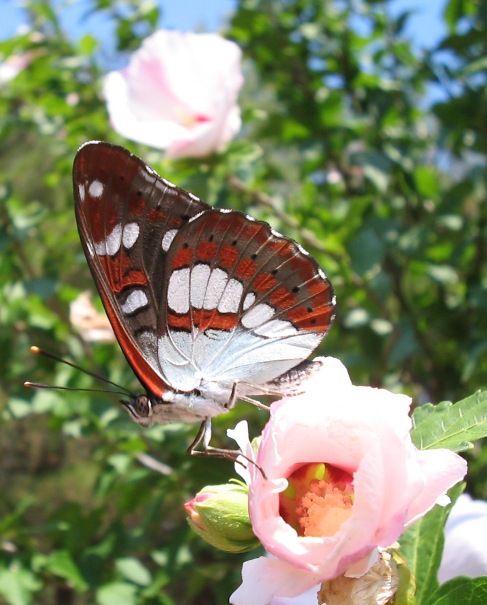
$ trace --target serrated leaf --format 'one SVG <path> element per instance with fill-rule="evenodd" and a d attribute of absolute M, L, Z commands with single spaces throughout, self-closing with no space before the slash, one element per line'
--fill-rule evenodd
<path fill-rule="evenodd" d="M 436 405 L 429 404 L 416 408 L 413 414 L 413 422 L 414 426 L 411 432 L 411 436 L 414 443 L 419 449 L 446 448 L 456 452 L 464 451 L 473 447 L 472 442 L 487 436 L 487 391 L 478 392 L 454 404 L 446 401 Z"/>
<path fill-rule="evenodd" d="M 437 574 L 443 552 L 444 540 L 444 525 L 453 504 L 465 487 L 463 483 L 450 490 L 451 504 L 445 507 L 436 506 L 422 518 L 409 528 L 402 536 L 400 540 L 401 546 L 401 552 L 408 564 L 409 569 L 415 575 L 417 588 L 416 593 L 417 604 L 421 604 L 438 586 Z"/>
<path fill-rule="evenodd" d="M 447 582 L 431 594 L 430 598 L 424 601 L 424 605 L 485 605 L 487 602 L 487 578 L 485 577 L 471 579 L 471 578 L 460 577 Z"/>

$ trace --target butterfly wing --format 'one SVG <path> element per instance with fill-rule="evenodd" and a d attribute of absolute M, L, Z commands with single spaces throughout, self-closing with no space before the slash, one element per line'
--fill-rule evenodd
<path fill-rule="evenodd" d="M 159 329 L 157 348 L 161 374 L 176 388 L 186 391 L 199 386 L 199 381 L 230 386 L 236 381 L 254 385 L 262 385 L 282 374 L 302 361 L 318 346 L 328 329 L 333 318 L 335 299 L 332 286 L 313 258 L 294 241 L 275 232 L 266 224 L 236 211 L 210 209 L 189 221 L 175 236 L 167 255 L 167 275 L 157 307 L 168 306 Z"/>
<path fill-rule="evenodd" d="M 166 323 L 163 291 L 166 272 L 166 257 L 172 241 L 178 231 L 193 217 L 210 208 L 205 203 L 161 178 L 143 162 L 124 148 L 100 142 L 90 142 L 80 148 L 74 161 L 73 174 L 76 219 L 85 254 L 106 311 L 123 352 L 142 384 L 157 397 L 161 397 L 168 385 L 160 373 L 155 337 L 147 338 L 147 333 L 152 335 Z"/>

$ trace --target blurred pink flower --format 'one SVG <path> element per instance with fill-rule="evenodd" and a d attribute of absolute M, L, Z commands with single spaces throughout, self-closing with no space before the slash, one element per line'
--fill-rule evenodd
<path fill-rule="evenodd" d="M 93 304 L 92 295 L 90 291 L 84 291 L 74 300 L 70 304 L 70 320 L 72 325 L 79 333 L 83 339 L 88 342 L 115 342 L 115 337 L 113 330 L 106 314 L 98 311 Z"/>
<path fill-rule="evenodd" d="M 238 92 L 244 82 L 240 64 L 242 53 L 236 44 L 215 34 L 200 34 L 161 30 L 146 39 L 139 50 L 133 54 L 128 66 L 123 70 L 109 73 L 104 80 L 104 91 L 113 128 L 123 136 L 159 149 L 165 149 L 169 158 L 205 156 L 220 149 L 236 135 L 241 126 L 240 111 L 237 101 Z"/>
<path fill-rule="evenodd" d="M 32 53 L 22 53 L 24 54 L 12 55 L 5 60 L 0 62 L 0 86 L 6 84 L 15 78 L 21 71 L 25 69 L 32 59 Z"/>
<path fill-rule="evenodd" d="M 244 563 L 242 574 L 243 582 L 229 601 L 235 605 L 265 605 L 275 597 L 294 597 L 321 583 L 343 574 L 353 577 L 362 576 L 375 560 L 377 546 L 387 547 L 399 537 L 406 527 L 422 516 L 436 504 L 447 504 L 446 490 L 462 479 L 466 472 L 466 462 L 448 449 L 419 451 L 410 440 L 409 397 L 381 389 L 353 386 L 345 368 L 338 360 L 326 358 L 320 371 L 313 375 L 303 395 L 285 398 L 271 406 L 271 417 L 264 430 L 254 465 L 248 465 L 249 507 L 253 531 L 272 557 L 261 557 Z M 252 457 L 252 451 L 241 425 L 231 434 L 248 457 Z"/>

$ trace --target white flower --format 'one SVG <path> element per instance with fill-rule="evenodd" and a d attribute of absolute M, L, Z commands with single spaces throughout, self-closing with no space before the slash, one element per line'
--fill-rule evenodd
<path fill-rule="evenodd" d="M 439 583 L 443 583 L 452 578 L 458 576 L 478 577 L 487 575 L 487 502 L 473 499 L 466 494 L 462 494 L 458 499 L 452 509 L 445 527 L 445 542 L 442 560 L 438 574 Z"/>

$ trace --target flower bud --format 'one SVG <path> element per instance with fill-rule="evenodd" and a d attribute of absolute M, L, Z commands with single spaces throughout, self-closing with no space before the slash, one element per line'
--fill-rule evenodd
<path fill-rule="evenodd" d="M 248 490 L 245 485 L 238 483 L 220 485 L 204 487 L 191 501 L 184 504 L 190 526 L 207 542 L 213 546 L 227 552 L 245 552 L 256 548 L 260 543 L 253 533 L 248 512 Z"/>

